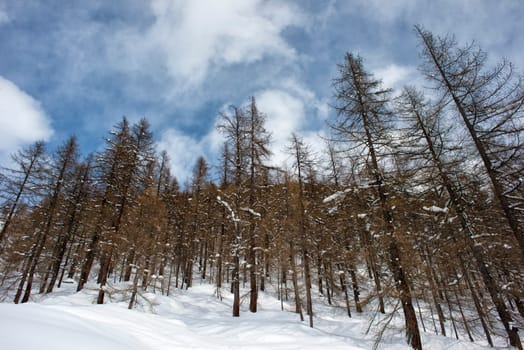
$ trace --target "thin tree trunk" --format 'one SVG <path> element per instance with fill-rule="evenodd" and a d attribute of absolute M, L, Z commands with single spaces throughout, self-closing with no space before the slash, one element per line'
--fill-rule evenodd
<path fill-rule="evenodd" d="M 463 257 L 459 253 L 459 259 L 461 266 L 462 273 L 465 278 L 468 289 L 469 289 L 478 315 L 484 332 L 487 340 L 490 346 L 493 347 L 493 342 L 490 334 L 488 325 L 486 323 L 485 319 L 486 315 L 481 305 L 470 277 L 470 274 L 467 269 Z"/>
<path fill-rule="evenodd" d="M 113 245 L 111 245 L 109 252 L 106 253 L 102 262 L 101 263 L 100 272 L 99 277 L 100 275 L 100 286 L 98 295 L 97 300 L 97 304 L 102 304 L 104 303 L 105 291 L 105 286 L 106 286 L 111 264 L 112 262 L 113 249 Z"/>
<path fill-rule="evenodd" d="M 456 326 L 455 320 L 453 316 L 453 312 L 451 302 L 448 295 L 447 289 L 447 285 L 443 282 L 442 283 L 443 285 L 441 290 L 442 290 L 444 295 L 444 299 L 448 307 L 449 314 L 450 316 L 449 317 L 451 321 L 453 329 L 455 333 L 455 336 L 457 340 L 459 339 L 458 332 Z"/>
<path fill-rule="evenodd" d="M 437 284 L 435 281 L 435 274 L 433 268 L 433 264 L 431 261 L 431 255 L 426 251 L 424 260 L 426 261 L 425 268 L 430 286 L 430 290 L 437 313 L 439 321 L 442 336 L 446 336 L 445 319 L 444 314 L 442 310 L 439 290 L 437 290 Z"/>
<path fill-rule="evenodd" d="M 68 266 L 69 262 L 71 259 L 71 255 L 73 248 L 73 244 L 71 243 L 68 248 L 67 251 L 64 263 L 59 274 L 60 274 L 58 280 L 57 288 L 61 288 L 61 286 L 66 269 Z"/>
<path fill-rule="evenodd" d="M 9 211 L 5 219 L 2 227 L 0 231 L 0 244 L 7 234 L 10 225 L 12 221 L 13 216 L 15 213 L 18 205 L 23 194 L 26 189 L 26 186 L 30 176 L 33 174 L 33 169 L 39 158 L 43 155 L 44 151 L 44 145 L 41 141 L 35 144 L 35 148 L 31 150 L 30 161 L 26 169 L 24 169 L 24 178 L 21 183 L 19 187 L 13 203 L 9 209 Z"/>
<path fill-rule="evenodd" d="M 433 142 L 419 113 L 415 111 L 415 115 L 423 133 L 434 163 L 437 167 L 443 183 L 450 197 L 451 203 L 458 215 L 461 223 L 467 244 L 472 252 L 478 268 L 481 274 L 483 281 L 486 286 L 497 311 L 510 340 L 511 345 L 516 346 L 522 349 L 522 345 L 516 328 L 511 326 L 512 319 L 500 295 L 499 288 L 490 273 L 484 260 L 483 253 L 480 247 L 476 243 L 473 238 L 474 234 L 465 212 L 459 200 L 459 196 L 451 180 L 445 170 L 440 160 L 434 147 Z"/>
<path fill-rule="evenodd" d="M 349 300 L 347 286 L 345 275 L 345 274 L 339 265 L 339 277 L 342 290 L 343 288 L 344 294 L 344 298 L 345 300 L 348 317 L 352 318 L 351 317 L 350 305 Z"/>
<path fill-rule="evenodd" d="M 132 292 L 130 300 L 128 307 L 128 309 L 132 309 L 135 303 L 138 290 L 139 274 L 140 276 L 139 270 L 139 266 L 135 266 L 135 276 L 134 276 Z"/>
<path fill-rule="evenodd" d="M 355 304 L 356 310 L 358 313 L 362 313 L 362 307 L 360 301 L 360 294 L 357 277 L 355 271 L 355 267 L 353 263 L 349 263 L 349 271 L 351 278 L 352 281 L 353 297 Z"/>
<path fill-rule="evenodd" d="M 323 265 L 324 263 L 324 275 L 326 276 L 325 280 L 326 288 L 326 293 L 329 305 L 332 305 L 332 291 L 334 287 L 333 285 L 334 285 L 332 277 L 332 270 L 330 267 L 330 265 L 326 259 L 322 259 L 324 260 Z"/>
<path fill-rule="evenodd" d="M 33 261 L 36 255 L 36 251 L 38 246 L 39 241 L 41 238 L 41 233 L 38 231 L 37 240 L 33 245 L 30 252 L 29 256 L 25 259 L 24 264 L 22 270 L 22 274 L 21 279 L 18 285 L 17 291 L 15 295 L 14 302 L 16 304 L 18 304 L 24 290 L 24 286 L 28 278 L 30 269 Z"/>
<path fill-rule="evenodd" d="M 379 304 L 379 311 L 383 314 L 385 314 L 385 307 L 383 298 L 383 294 L 379 272 L 379 268 L 375 260 L 376 254 L 370 235 L 370 231 L 365 226 L 362 232 L 362 237 L 364 240 L 364 244 L 366 248 L 366 252 L 368 264 L 368 274 L 373 278 L 375 285 L 375 290 L 378 298 Z"/>
<path fill-rule="evenodd" d="M 497 177 L 497 173 L 487 152 L 486 146 L 480 139 L 479 135 L 470 121 L 464 105 L 459 97 L 444 68 L 436 55 L 434 46 L 431 39 L 426 32 L 425 34 L 420 27 L 415 27 L 419 35 L 442 79 L 444 87 L 451 96 L 454 103 L 471 137 L 482 160 L 493 187 L 494 194 L 503 210 L 504 215 L 520 247 L 521 257 L 524 257 L 524 231 L 520 226 L 515 212 L 504 193 L 503 185 Z M 523 348 L 517 331 L 512 329 L 506 324 L 504 326 L 510 339 L 511 345 Z M 502 320 L 503 323 L 512 321 L 510 320 Z"/>
<path fill-rule="evenodd" d="M 419 317 L 421 322 L 421 324 L 423 328 L 423 332 L 426 332 L 426 328 L 424 323 L 424 319 L 422 313 L 418 299 L 416 299 L 417 308 L 419 313 Z"/>
<path fill-rule="evenodd" d="M 454 288 L 454 291 L 455 297 L 460 314 L 464 325 L 464 329 L 465 329 L 469 339 L 472 342 L 474 342 L 474 340 L 471 333 L 470 328 L 467 322 L 467 320 L 464 314 L 460 300 L 457 292 L 457 288 Z"/>
<path fill-rule="evenodd" d="M 172 259 L 171 262 L 169 265 L 169 271 L 168 284 L 166 294 L 168 297 L 170 294 L 171 286 L 172 282 L 173 264 L 174 263 Z"/>
<path fill-rule="evenodd" d="M 239 257 L 237 252 L 233 258 L 233 266 L 234 266 L 232 274 L 232 290 L 234 295 L 233 306 L 233 317 L 240 317 L 240 278 L 239 274 L 240 270 Z"/>
<path fill-rule="evenodd" d="M 303 259 L 303 265 L 305 278 L 306 298 L 306 311 L 309 317 L 309 325 L 312 329 L 313 325 L 313 311 L 312 307 L 311 284 L 311 274 L 310 270 L 309 261 L 308 251 L 304 248 L 302 253 Z"/>
<path fill-rule="evenodd" d="M 255 223 L 253 222 L 254 218 L 250 218 L 251 222 L 250 225 L 249 232 L 248 261 L 249 269 L 250 291 L 250 299 L 249 310 L 254 313 L 257 312 L 258 289 L 257 284 L 257 273 L 256 254 L 256 250 Z"/>
<path fill-rule="evenodd" d="M 301 319 L 299 320 L 304 321 L 301 304 L 301 300 L 298 286 L 297 273 L 295 258 L 294 246 L 292 242 L 289 242 L 290 248 L 290 254 L 289 258 L 290 262 L 290 266 L 292 275 L 292 281 L 294 293 L 295 305 L 295 312 L 299 314 Z"/>

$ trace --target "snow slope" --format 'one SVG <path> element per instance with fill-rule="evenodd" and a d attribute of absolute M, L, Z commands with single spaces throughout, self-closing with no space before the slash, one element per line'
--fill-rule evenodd
<path fill-rule="evenodd" d="M 187 290 L 177 290 L 169 297 L 158 294 L 147 293 L 139 297 L 139 303 L 135 309 L 129 311 L 123 294 L 113 293 L 111 303 L 103 305 L 95 305 L 96 295 L 95 287 L 75 294 L 73 285 L 67 285 L 57 292 L 44 296 L 36 295 L 31 303 L 17 305 L 0 302 L 0 349 L 11 350 L 25 349 L 54 350 L 101 350 L 206 349 L 249 349 L 318 350 L 327 347 L 331 350 L 343 349 L 347 350 L 372 349 L 376 335 L 373 331 L 366 335 L 369 315 L 355 315 L 350 320 L 343 309 L 316 303 L 315 329 L 308 328 L 307 322 L 301 322 L 297 314 L 290 312 L 291 305 L 284 303 L 285 311 L 281 311 L 281 304 L 272 293 L 261 293 L 259 299 L 259 312 L 253 314 L 245 311 L 246 301 L 240 318 L 231 318 L 231 300 L 228 291 L 223 291 L 223 300 L 217 299 L 213 285 L 201 284 Z M 423 340 L 426 349 L 439 349 L 466 350 L 489 349 L 478 344 L 432 335 L 425 333 Z M 409 349 L 405 344 L 401 328 L 384 336 L 379 349 Z"/>

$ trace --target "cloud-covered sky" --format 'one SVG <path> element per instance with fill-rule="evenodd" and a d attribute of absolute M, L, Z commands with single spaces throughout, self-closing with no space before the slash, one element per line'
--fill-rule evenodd
<path fill-rule="evenodd" d="M 72 133 L 78 135 L 84 153 L 99 149 L 107 132 L 125 115 L 133 122 L 144 116 L 151 122 L 159 148 L 169 150 L 174 173 L 183 181 L 189 174 L 197 157 L 204 154 L 212 164 L 216 159 L 221 140 L 215 129 L 218 112 L 231 104 L 242 105 L 254 94 L 260 110 L 267 115 L 267 127 L 273 136 L 274 162 L 286 161 L 283 150 L 292 132 L 297 132 L 318 149 L 321 145 L 319 134 L 327 133 L 325 121 L 333 112 L 329 107 L 331 100 L 331 81 L 336 75 L 336 65 L 347 51 L 362 54 L 366 66 L 390 88 L 420 81 L 417 40 L 413 32 L 413 24 L 419 24 L 439 35 L 454 33 L 459 42 L 477 41 L 494 61 L 507 56 L 522 72 L 524 68 L 524 38 L 522 31 L 524 4 L 521 0 L 493 1 L 489 0 L 393 1 L 369 0 L 126 0 L 120 1 L 0 0 L 0 162 L 5 162 L 9 154 L 38 139 L 47 140 L 53 148 Z"/>

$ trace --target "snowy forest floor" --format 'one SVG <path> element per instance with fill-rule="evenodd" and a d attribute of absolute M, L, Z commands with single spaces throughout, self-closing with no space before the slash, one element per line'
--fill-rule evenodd
<path fill-rule="evenodd" d="M 232 297 L 228 290 L 222 290 L 222 301 L 216 295 L 216 288 L 209 283 L 197 284 L 187 290 L 173 289 L 170 296 L 161 295 L 161 291 L 141 293 L 133 310 L 128 310 L 129 292 L 124 284 L 114 286 L 107 304 L 96 305 L 97 285 L 91 285 L 76 294 L 76 284 L 65 284 L 55 292 L 47 295 L 34 295 L 30 303 L 16 305 L 5 302 L 0 304 L 0 348 L 8 350 L 27 349 L 80 350 L 105 349 L 109 350 L 198 349 L 313 349 L 317 350 L 327 346 L 332 350 L 373 349 L 378 334 L 388 318 L 370 311 L 348 318 L 345 307 L 329 306 L 321 295 L 316 294 L 314 306 L 314 329 L 310 328 L 307 321 L 301 322 L 298 314 L 293 313 L 293 303 L 287 302 L 281 303 L 271 289 L 259 294 L 257 314 L 247 311 L 248 298 L 243 299 L 241 316 L 237 318 L 231 316 Z M 423 334 L 424 349 L 490 349 L 484 344 L 435 335 L 429 332 Z M 389 324 L 378 345 L 377 349 L 409 349 L 404 340 L 401 317 L 394 317 Z M 499 350 L 505 345 L 499 342 Z M 118 286 L 124 288 L 118 293 Z"/>

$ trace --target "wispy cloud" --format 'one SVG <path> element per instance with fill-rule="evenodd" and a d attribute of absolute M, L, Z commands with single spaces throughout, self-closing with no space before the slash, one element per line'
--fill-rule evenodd
<path fill-rule="evenodd" d="M 404 86 L 409 85 L 413 85 L 421 88 L 424 83 L 423 77 L 419 73 L 415 67 L 411 66 L 405 66 L 394 64 L 389 64 L 373 71 L 375 78 L 380 79 L 384 87 L 391 89 L 396 93 L 400 92 Z"/>
<path fill-rule="evenodd" d="M 0 76 L 0 160 L 5 161 L 11 153 L 15 152 L 19 148 L 38 140 L 45 140 L 49 139 L 53 132 L 51 127 L 49 118 L 43 110 L 39 102 L 16 86 L 14 83 Z"/>
<path fill-rule="evenodd" d="M 412 30 L 414 24 L 420 24 L 439 35 L 454 34 L 460 42 L 477 41 L 486 51 L 496 53 L 502 49 L 509 58 L 520 66 L 524 64 L 524 50 L 521 45 L 515 45 L 516 40 L 522 42 L 519 27 L 524 15 L 524 7 L 521 0 L 510 0 L 504 1 L 503 6 L 499 3 L 491 1 L 475 0 L 457 1 L 453 0 L 431 1 L 421 1 L 401 0 L 395 1 L 367 0 L 357 0 L 350 6 L 345 3 L 339 2 L 339 12 L 365 18 L 383 40 L 378 46 L 393 51 L 400 47 L 387 47 L 388 43 L 395 45 L 402 44 L 402 41 L 417 41 Z"/>
<path fill-rule="evenodd" d="M 237 64 L 245 65 L 275 56 L 285 60 L 293 60 L 296 55 L 295 49 L 282 37 L 283 30 L 291 26 L 301 26 L 303 21 L 300 10 L 289 3 L 272 2 L 257 0 L 227 0 L 218 2 L 206 0 L 156 0 L 151 3 L 151 9 L 154 19 L 150 26 L 140 29 L 124 28 L 108 39 L 108 49 L 117 48 L 113 53 L 114 63 L 132 70 L 138 68 L 149 61 L 157 62 L 162 70 L 174 81 L 176 87 L 181 90 L 198 87 L 208 76 L 211 72 Z"/>
<path fill-rule="evenodd" d="M 11 22 L 10 21 L 10 18 L 6 11 L 1 8 L 0 9 L 0 25 Z"/>
<path fill-rule="evenodd" d="M 170 157 L 170 166 L 172 173 L 182 185 L 191 179 L 193 169 L 199 156 L 203 156 L 211 165 L 218 158 L 223 144 L 225 140 L 222 134 L 218 131 L 216 127 L 212 127 L 203 137 L 194 137 L 175 128 L 169 128 L 162 132 L 156 146 L 158 151 L 166 151 Z M 218 121 L 216 118 L 215 126 Z"/>
<path fill-rule="evenodd" d="M 399 88 L 406 83 L 419 85 L 421 78 L 416 69 L 419 63 L 417 41 L 411 27 L 418 23 L 438 34 L 455 33 L 460 43 L 475 39 L 494 57 L 507 56 L 522 71 L 524 67 L 524 38 L 519 31 L 524 9 L 520 0 L 505 0 L 503 6 L 494 2 L 478 0 L 464 1 L 443 0 L 438 2 L 401 0 L 392 2 L 373 0 L 340 1 L 194 0 L 162 0 L 118 2 L 91 1 L 78 6 L 65 6 L 62 0 L 0 2 L 0 73 L 30 99 L 42 101 L 46 114 L 36 101 L 35 130 L 51 130 L 49 121 L 52 116 L 56 136 L 76 132 L 92 150 L 100 146 L 100 136 L 124 115 L 133 119 L 145 116 L 150 120 L 160 146 L 170 151 L 175 173 L 182 178 L 187 178 L 198 155 L 204 154 L 212 164 L 216 161 L 222 140 L 214 128 L 221 105 L 242 105 L 252 94 L 256 97 L 260 110 L 268 116 L 268 129 L 273 135 L 274 164 L 281 163 L 287 156 L 283 152 L 292 132 L 297 132 L 316 149 L 324 145 L 318 134 L 327 133 L 324 121 L 332 112 L 327 104 L 332 100 L 330 81 L 338 75 L 336 65 L 347 51 L 361 54 L 367 68 L 388 87 Z M 2 125 L 0 145 L 11 143 L 13 149 L 23 142 Z"/>
<path fill-rule="evenodd" d="M 165 151 L 169 154 L 172 173 L 182 184 L 191 177 L 191 173 L 197 158 L 204 155 L 204 150 L 201 142 L 196 139 L 173 128 L 169 128 L 160 135 L 160 139 L 157 144 L 157 149 L 160 151 Z"/>
<path fill-rule="evenodd" d="M 282 166 L 289 162 L 289 155 L 287 149 L 290 143 L 290 138 L 292 133 L 303 135 L 307 142 L 311 144 L 311 148 L 317 151 L 323 147 L 323 142 L 319 136 L 323 132 L 324 122 L 327 117 L 329 107 L 325 101 L 319 100 L 315 93 L 299 83 L 293 80 L 286 80 L 281 83 L 280 87 L 261 91 L 256 94 L 257 102 L 259 109 L 267 116 L 266 123 L 266 129 L 271 133 L 273 142 L 271 148 L 273 154 L 272 161 L 273 165 L 278 166 Z"/>

